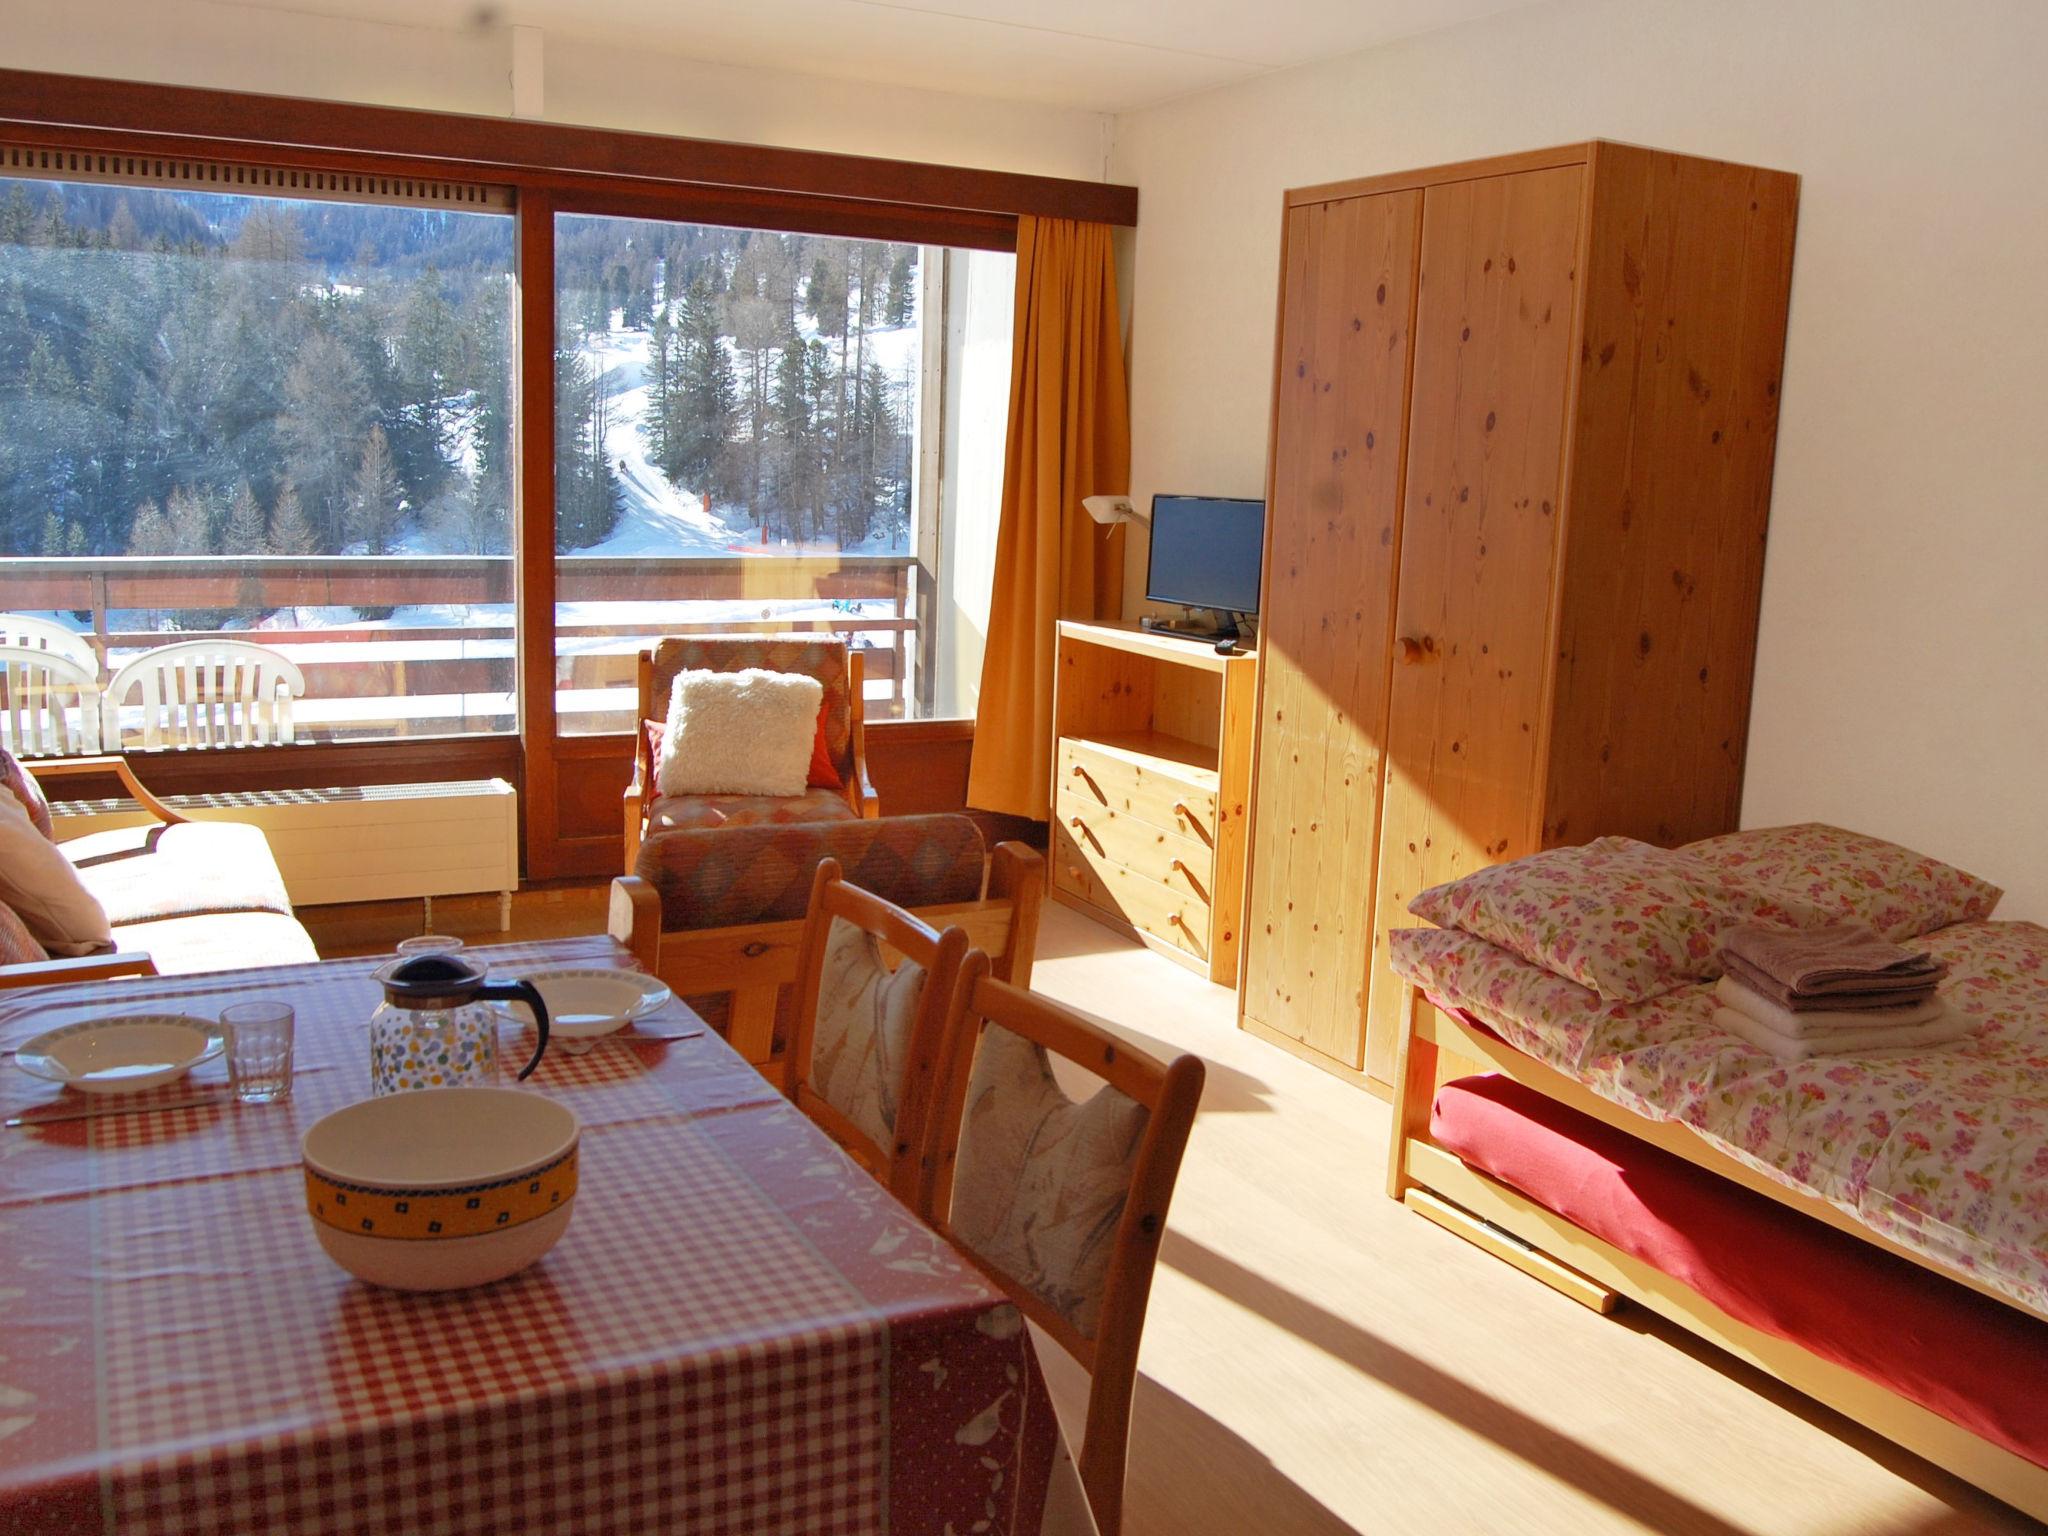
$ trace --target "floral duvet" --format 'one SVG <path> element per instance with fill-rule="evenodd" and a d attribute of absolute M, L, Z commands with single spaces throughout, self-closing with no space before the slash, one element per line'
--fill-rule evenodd
<path fill-rule="evenodd" d="M 1947 1268 L 1973 1277 L 2038 1312 L 2048 1313 L 2048 928 L 2025 922 L 1967 922 L 1936 930 L 1915 941 L 1953 967 L 1942 993 L 1979 1026 L 1970 1040 L 1938 1051 L 1819 1059 L 1788 1066 L 1712 1026 L 1712 982 L 1692 983 L 1643 1002 L 1611 1003 L 1484 940 L 1449 930 L 1397 930 L 1392 936 L 1394 968 L 1439 1002 L 1465 1010 L 1519 1048 L 1634 1113 L 1684 1124 L 1736 1159 L 1794 1188 L 1821 1197 L 1863 1224 Z"/>

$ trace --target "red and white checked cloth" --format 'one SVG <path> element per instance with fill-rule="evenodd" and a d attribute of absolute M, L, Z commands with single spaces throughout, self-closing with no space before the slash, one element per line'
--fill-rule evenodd
<path fill-rule="evenodd" d="M 298 1138 L 321 1113 L 367 1095 L 367 1021 L 379 998 L 372 959 L 201 976 L 65 986 L 0 994 L 0 1051 L 69 1020 L 114 1011 L 217 1012 L 236 997 L 290 1000 L 299 1020 L 294 1099 L 278 1106 L 235 1106 L 217 1061 L 151 1095 L 172 1108 L 0 1133 L 0 1532 L 35 1533 L 387 1532 L 431 1536 L 489 1533 L 1036 1533 L 1058 1433 L 1023 1320 L 966 1262 L 856 1167 L 712 1032 L 674 1043 L 604 1043 L 580 1057 L 553 1050 L 528 1086 L 572 1105 L 584 1123 L 578 1208 L 561 1242 L 539 1266 L 492 1288 L 442 1296 L 402 1296 L 353 1281 L 319 1250 L 303 1205 Z M 479 950 L 500 977 L 556 966 L 631 964 L 608 938 Z M 62 1093 L 11 1070 L 0 1072 L 0 1112 L 35 1115 Z M 650 1033 L 689 1026 L 695 1016 L 674 1002 L 641 1026 Z"/>

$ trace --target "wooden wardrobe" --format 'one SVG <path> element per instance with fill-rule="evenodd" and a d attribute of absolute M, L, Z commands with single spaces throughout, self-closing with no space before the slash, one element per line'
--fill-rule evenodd
<path fill-rule="evenodd" d="M 1336 1071 L 1382 1084 L 1390 1077 L 1401 991 L 1385 964 L 1387 929 L 1416 923 L 1405 907 L 1420 889 L 1538 850 L 1616 833 L 1670 845 L 1735 828 L 1739 809 L 1796 215 L 1795 175 L 1602 142 L 1288 192 L 1280 283 L 1251 855 L 1243 933 L 1242 1024 Z"/>

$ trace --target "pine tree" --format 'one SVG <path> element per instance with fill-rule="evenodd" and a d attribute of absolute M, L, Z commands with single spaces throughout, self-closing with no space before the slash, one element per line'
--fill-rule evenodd
<path fill-rule="evenodd" d="M 130 529 L 127 553 L 132 556 L 147 557 L 168 555 L 173 552 L 174 542 L 171 528 L 163 513 L 155 502 L 147 502 L 138 508 Z"/>
<path fill-rule="evenodd" d="M 383 555 L 392 551 L 400 515 L 400 489 L 396 470 L 383 429 L 373 424 L 362 447 L 348 505 L 347 534 L 363 544 L 368 554 Z"/>
<path fill-rule="evenodd" d="M 359 468 L 362 445 L 374 419 L 368 381 L 358 361 L 330 333 L 315 330 L 305 341 L 285 378 L 283 391 L 286 409 L 277 426 L 285 455 L 284 467 L 302 496 L 319 548 L 337 551 L 344 543 L 354 477 Z"/>
<path fill-rule="evenodd" d="M 295 485 L 288 479 L 282 483 L 271 515 L 268 533 L 268 549 L 274 555 L 303 556 L 318 553 L 318 540 L 304 513 Z"/>
<path fill-rule="evenodd" d="M 172 490 L 165 504 L 164 517 L 170 532 L 170 553 L 189 556 L 218 553 L 215 509 L 203 491 L 197 488 L 181 486 Z"/>
<path fill-rule="evenodd" d="M 726 482 L 726 449 L 733 436 L 738 400 L 738 386 L 732 362 L 724 344 L 716 300 L 707 279 L 699 279 L 684 297 L 678 323 L 678 379 L 674 423 L 669 433 L 669 458 L 662 466 L 671 479 L 702 489 L 707 503 L 732 489 Z"/>
<path fill-rule="evenodd" d="M 913 272 L 911 262 L 910 248 L 899 246 L 889 270 L 887 296 L 884 308 L 884 325 L 891 329 L 904 327 L 910 323 L 914 313 Z"/>
<path fill-rule="evenodd" d="M 245 479 L 237 491 L 228 513 L 222 536 L 222 553 L 233 556 L 261 555 L 269 550 L 269 536 L 262 510 L 250 483 Z"/>

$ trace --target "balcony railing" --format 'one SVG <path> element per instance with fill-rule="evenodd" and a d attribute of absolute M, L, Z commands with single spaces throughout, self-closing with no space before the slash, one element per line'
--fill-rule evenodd
<path fill-rule="evenodd" d="M 253 640 L 280 650 L 304 670 L 308 691 L 296 710 L 299 740 L 345 740 L 512 730 L 517 720 L 514 562 L 510 556 L 400 556 L 27 558 L 0 560 L 0 610 L 76 614 L 106 676 L 130 657 L 173 640 L 219 637 Z M 924 641 L 914 612 L 914 558 L 908 555 L 804 554 L 744 556 L 563 556 L 556 561 L 557 711 L 562 731 L 577 734 L 632 729 L 637 652 L 659 635 L 743 630 L 839 633 L 864 650 L 870 715 L 883 718 L 905 714 Z"/>

